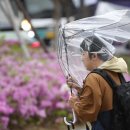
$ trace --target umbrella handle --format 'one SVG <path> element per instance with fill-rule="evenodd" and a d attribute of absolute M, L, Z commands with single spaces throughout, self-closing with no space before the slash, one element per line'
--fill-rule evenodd
<path fill-rule="evenodd" d="M 72 126 L 73 130 L 74 128 L 74 123 L 75 123 L 77 119 L 76 120 L 76 115 L 74 111 L 74 109 L 72 109 L 73 120 L 71 121 L 67 121 L 67 117 L 64 117 L 64 121 L 65 123 L 68 127 L 69 128 L 69 126 Z M 70 88 L 71 94 L 72 96 L 72 88 Z M 68 130 L 69 130 L 69 129 L 68 129 Z"/>
<path fill-rule="evenodd" d="M 74 109 L 72 109 L 73 120 L 71 121 L 67 121 L 67 117 L 64 117 L 64 121 L 66 125 L 70 126 L 75 123 L 77 119 L 76 120 L 76 115 L 74 111 Z M 70 122 L 71 122 L 71 123 L 70 124 Z"/>

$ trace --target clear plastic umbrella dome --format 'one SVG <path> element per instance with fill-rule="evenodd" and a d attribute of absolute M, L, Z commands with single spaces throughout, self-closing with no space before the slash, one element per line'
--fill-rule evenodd
<path fill-rule="evenodd" d="M 84 66 L 81 59 L 81 43 L 86 43 L 83 45 L 87 45 L 87 50 L 90 51 L 92 50 L 89 47 L 93 44 L 99 48 L 99 52 L 97 53 L 107 53 L 111 56 L 115 53 L 116 49 L 113 45 L 115 43 L 124 43 L 129 42 L 130 38 L 130 10 L 115 10 L 115 11 L 102 15 L 85 18 L 68 23 L 63 26 L 59 29 L 58 50 L 58 58 L 63 71 L 65 75 L 70 75 L 77 80 L 78 84 L 82 86 L 83 81 L 89 72 Z M 103 47 L 100 48 L 99 42 L 103 44 Z M 91 52 L 94 53 L 94 52 L 95 51 Z"/>

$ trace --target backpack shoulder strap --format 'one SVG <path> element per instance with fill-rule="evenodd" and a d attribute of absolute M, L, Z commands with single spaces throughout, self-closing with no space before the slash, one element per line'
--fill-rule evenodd
<path fill-rule="evenodd" d="M 95 69 L 90 73 L 96 73 L 103 77 L 107 82 L 109 85 L 113 90 L 117 89 L 116 85 L 117 87 L 117 85 L 113 79 L 111 77 L 105 70 L 101 69 Z"/>
<path fill-rule="evenodd" d="M 118 73 L 119 78 L 121 83 L 125 83 L 126 81 L 122 73 Z"/>

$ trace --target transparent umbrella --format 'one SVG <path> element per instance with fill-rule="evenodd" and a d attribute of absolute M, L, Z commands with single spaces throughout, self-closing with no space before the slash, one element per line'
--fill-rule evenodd
<path fill-rule="evenodd" d="M 85 18 L 71 22 L 61 27 L 59 31 L 58 51 L 58 54 L 59 62 L 65 75 L 70 75 L 77 80 L 77 81 L 82 88 L 82 82 L 85 77 L 89 72 L 84 66 L 82 62 L 81 55 L 80 50 L 81 52 L 81 43 L 85 40 L 91 42 L 87 44 L 91 44 L 92 41 L 93 43 L 93 37 L 95 37 L 104 44 L 104 47 L 99 49 L 106 52 L 112 55 L 114 54 L 116 50 L 113 45 L 113 44 L 118 43 L 124 43 L 129 42 L 130 38 L 130 10 L 117 10 L 112 12 L 102 15 Z"/>

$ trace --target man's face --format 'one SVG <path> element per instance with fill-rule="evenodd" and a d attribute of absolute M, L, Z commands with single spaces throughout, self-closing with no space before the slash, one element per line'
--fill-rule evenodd
<path fill-rule="evenodd" d="M 94 63 L 93 59 L 90 58 L 88 53 L 89 52 L 85 51 L 83 52 L 82 53 L 82 59 L 83 63 L 86 68 L 86 69 L 90 71 L 94 69 L 93 66 L 94 68 Z"/>
<path fill-rule="evenodd" d="M 94 59 L 94 57 L 90 58 L 88 53 L 89 52 L 85 51 L 83 52 L 82 53 L 82 59 L 83 63 L 87 70 L 92 71 L 96 66 L 96 60 L 97 62 L 96 58 L 97 60 L 96 55 Z"/>

